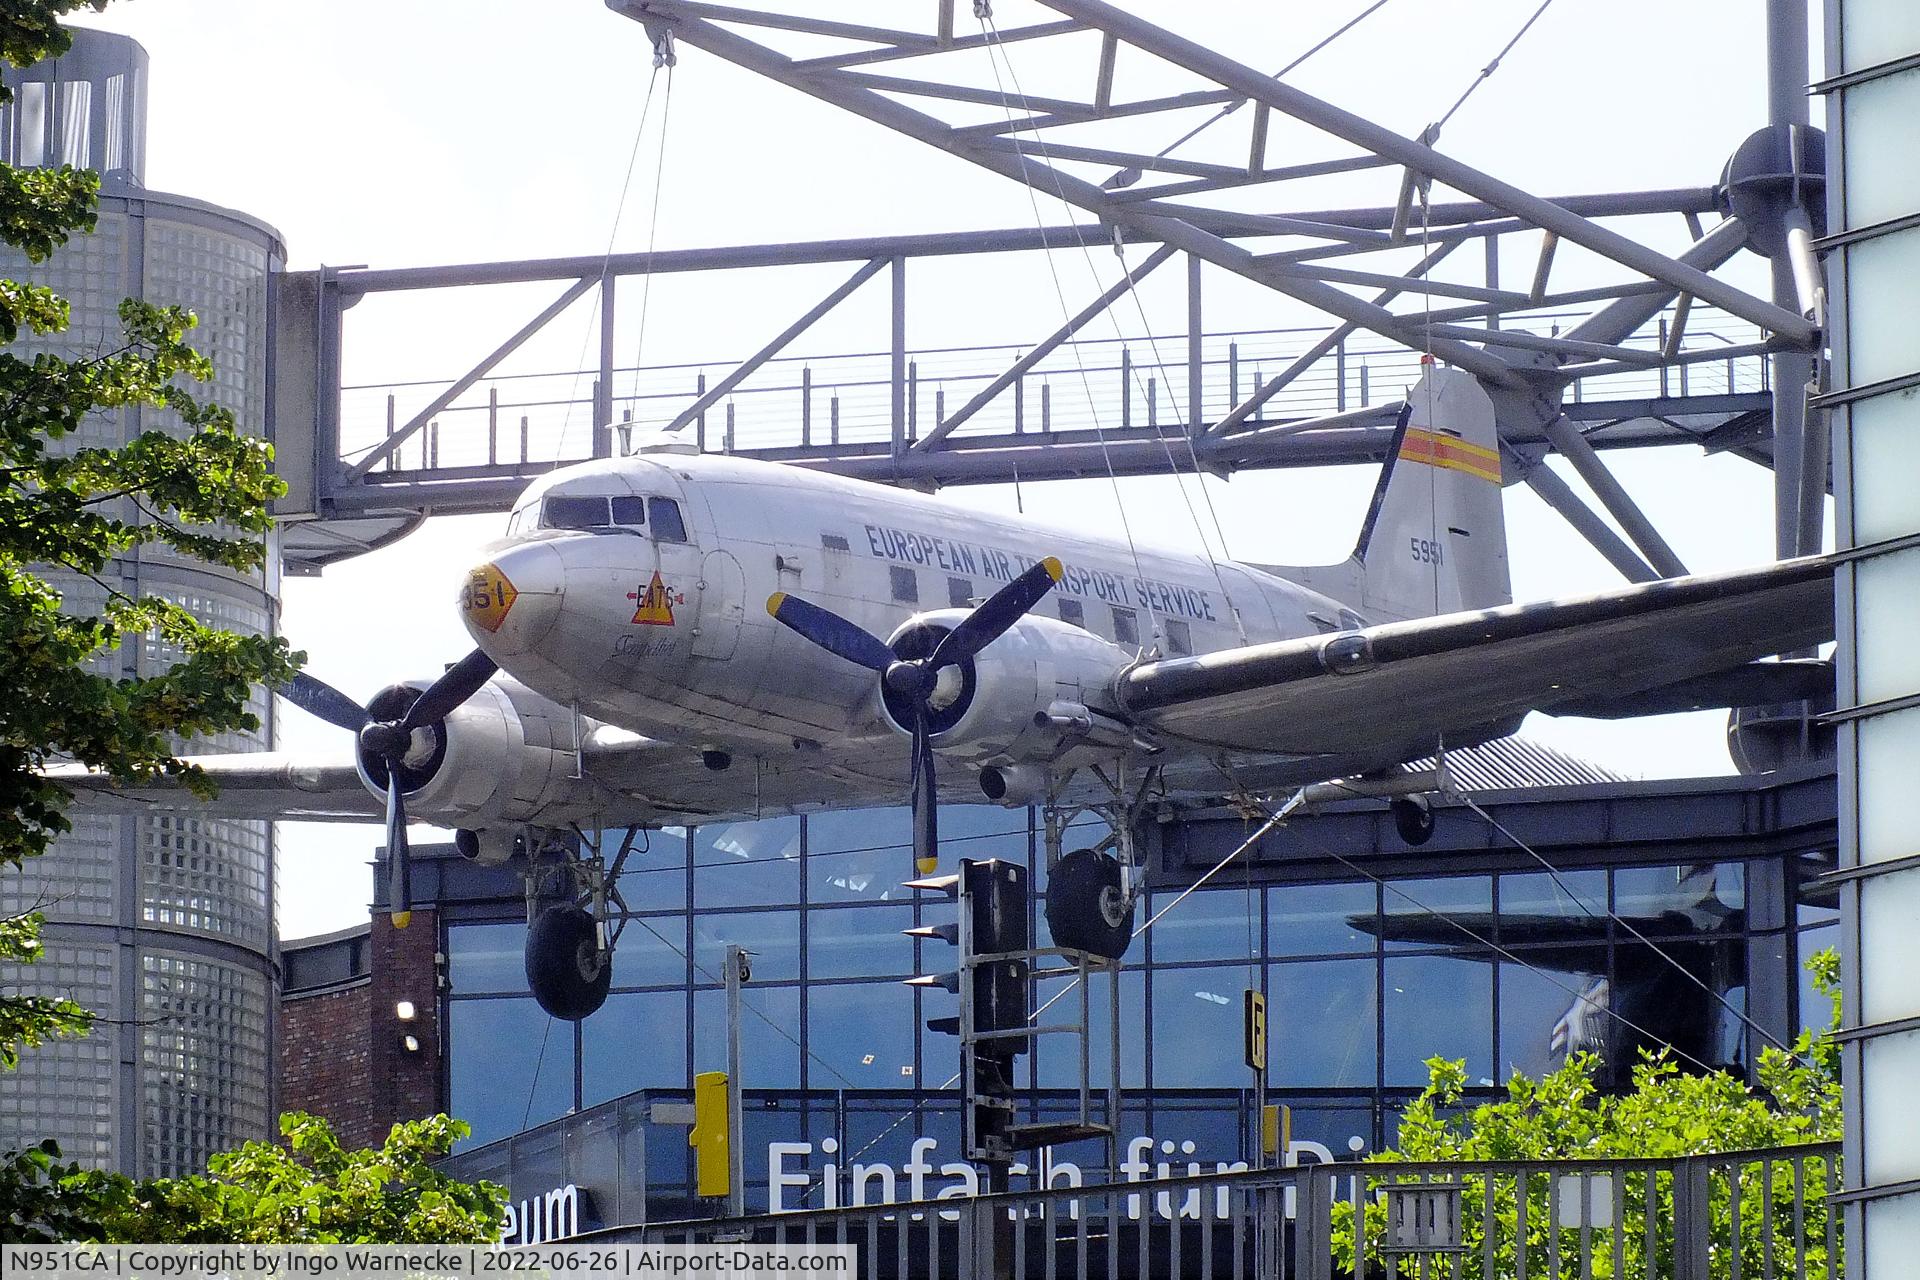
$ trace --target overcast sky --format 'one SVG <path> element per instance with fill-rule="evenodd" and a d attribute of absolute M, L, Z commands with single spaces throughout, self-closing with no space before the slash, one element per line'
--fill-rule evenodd
<path fill-rule="evenodd" d="M 1023 188 L 684 47 L 676 72 L 655 82 L 642 28 L 589 0 L 275 0 L 139 0 L 75 20 L 134 35 L 153 56 L 147 184 L 248 211 L 286 234 L 291 265 L 407 266 L 674 248 L 1033 225 L 1037 209 Z M 1558 0 L 1448 126 L 1441 149 L 1542 195 L 1706 185 L 1765 113 L 1763 0 Z M 459 574 L 500 517 L 437 520 L 405 543 L 285 587 L 283 628 L 316 674 L 363 698 L 400 676 L 430 674 L 471 647 L 451 605 Z M 1537 0 L 1395 0 L 1291 76 L 1290 82 L 1408 135 L 1442 113 L 1537 7 Z M 665 279 L 651 291 L 643 332 L 631 290 L 624 291 L 618 341 L 621 364 L 725 359 L 752 351 L 845 274 L 836 267 Z M 1770 476 L 1741 460 L 1664 448 L 1609 460 L 1688 565 L 1698 571 L 1757 562 L 1771 556 Z M 371 302 L 348 318 L 347 382 L 452 379 L 553 295 L 543 286 Z M 1373 476 L 1352 470 L 1248 475 L 1208 485 L 1232 555 L 1280 564 L 1337 561 L 1350 551 Z M 908 341 L 916 347 L 1032 341 L 1062 320 L 1053 274 L 1032 254 L 1016 261 L 915 269 Z M 280 919 L 288 937 L 364 920 L 374 828 L 283 826 Z M 1287 63 L 1365 4 L 1192 1 L 1151 7 L 1159 21 L 1268 71 Z M 1631 775 L 1726 772 L 1721 715 L 1617 725 L 1535 719 L 1530 731 Z M 1525 489 L 1507 492 L 1516 596 L 1527 598 L 1615 586 L 1619 577 Z M 1250 284 L 1208 274 L 1208 329 L 1276 327 L 1311 319 Z M 815 355 L 884 346 L 884 282 L 876 282 L 795 348 Z M 1128 519 L 1160 541 L 1201 542 L 1189 505 L 1165 480 L 1123 484 Z M 577 369 L 592 337 L 590 297 L 516 358 L 518 371 Z M 1325 182 L 1284 197 L 1270 211 L 1391 202 L 1397 174 L 1385 171 Z M 1113 517 L 1109 485 L 1027 486 L 1025 504 L 1092 527 Z M 1023 90 L 1068 92 L 1091 71 L 1019 44 L 1006 51 Z M 1106 250 L 1056 254 L 1060 286 L 1074 309 L 1120 270 Z M 1154 330 L 1184 328 L 1180 272 L 1170 269 L 1140 290 Z M 289 709 L 280 730 L 287 749 L 343 754 L 346 736 Z M 1238 117 L 1178 154 L 1212 159 L 1244 137 Z M 1508 236 L 1502 274 L 1524 280 L 1538 238 Z M 847 2 L 835 17 L 932 12 L 933 6 Z M 1685 242 L 1675 219 L 1631 230 L 1674 252 Z M 1557 267 L 1556 285 L 1603 277 L 1571 251 Z M 999 0 L 995 17 L 1004 30 L 1041 14 L 1036 6 Z M 1724 275 L 1764 290 L 1762 263 L 1744 254 Z M 1315 155 L 1306 133 L 1275 131 L 1275 153 Z M 1010 509 L 1010 491 L 963 490 L 969 501 Z M 1153 68 L 1123 68 L 1122 90 L 1153 84 Z M 1141 316 L 1121 307 L 1114 324 L 1137 342 Z M 1066 215 L 1042 201 L 1037 214 L 1053 223 Z M 1134 134 L 1152 150 L 1172 138 Z"/>

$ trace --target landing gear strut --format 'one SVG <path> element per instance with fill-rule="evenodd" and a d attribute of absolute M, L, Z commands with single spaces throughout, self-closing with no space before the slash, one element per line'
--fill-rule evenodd
<path fill-rule="evenodd" d="M 1077 809 L 1049 803 L 1044 811 L 1048 873 L 1045 914 L 1055 945 L 1080 950 L 1111 960 L 1122 959 L 1129 947 L 1135 927 L 1136 906 L 1144 878 L 1136 837 L 1138 825 L 1159 789 L 1159 768 L 1148 768 L 1138 786 L 1129 786 L 1122 762 L 1111 777 L 1099 767 L 1091 770 L 1108 788 L 1112 799 Z M 1062 854 L 1066 829 L 1081 812 L 1094 812 L 1108 824 L 1109 834 L 1095 846 Z"/>
<path fill-rule="evenodd" d="M 525 876 L 529 926 L 525 949 L 525 969 L 529 987 L 539 1006 L 553 1017 L 575 1022 L 588 1017 L 603 1005 L 611 985 L 613 949 L 629 913 L 615 885 L 639 828 L 630 828 L 610 866 L 595 843 L 580 834 L 577 853 L 564 836 L 539 838 L 529 831 L 527 842 L 531 865 Z M 609 916 L 618 916 L 610 929 Z"/>

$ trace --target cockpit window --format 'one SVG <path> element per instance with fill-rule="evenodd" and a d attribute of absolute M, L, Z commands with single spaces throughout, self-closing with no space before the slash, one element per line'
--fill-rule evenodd
<path fill-rule="evenodd" d="M 543 527 L 559 529 L 583 529 L 609 526 L 612 522 L 609 515 L 609 499 L 603 496 L 553 495 L 546 498 L 543 505 L 541 523 Z"/>
<path fill-rule="evenodd" d="M 619 526 L 640 527 L 646 524 L 645 502 L 643 498 L 632 496 L 611 498 L 611 513 L 612 523 Z"/>
<path fill-rule="evenodd" d="M 647 500 L 653 535 L 657 541 L 683 543 L 687 541 L 687 534 L 679 506 L 674 500 L 660 497 L 651 497 Z"/>

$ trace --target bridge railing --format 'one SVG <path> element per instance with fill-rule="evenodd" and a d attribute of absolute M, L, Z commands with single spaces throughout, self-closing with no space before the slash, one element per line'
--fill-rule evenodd
<path fill-rule="evenodd" d="M 649 1225 L 597 1233 L 653 1243 L 855 1244 L 860 1276 L 1112 1280 L 1128 1277 L 1271 1277 L 1275 1280 L 1357 1280 L 1404 1276 L 1480 1280 L 1835 1280 L 1842 1275 L 1838 1216 L 1839 1144 L 1817 1144 L 1770 1150 L 1669 1159 L 1459 1163 L 1347 1163 L 995 1194 L 979 1197 Z"/>
<path fill-rule="evenodd" d="M 619 436 L 673 424 L 734 367 L 729 360 L 614 370 L 612 434 L 593 420 L 599 390 L 594 370 L 517 373 L 481 379 L 375 468 L 382 475 L 551 465 L 620 450 Z M 1032 436 L 1190 426 L 1188 343 L 1185 334 L 1066 341 L 955 428 L 957 436 Z M 712 452 L 886 447 L 894 443 L 895 384 L 890 352 L 870 351 L 770 358 L 753 375 L 685 426 L 686 435 Z M 1730 396 L 1767 390 L 1768 360 L 1752 351 L 1758 331 L 1733 317 L 1699 308 L 1685 329 L 1685 362 L 1621 370 L 1576 381 L 1566 396 L 1572 402 Z M 1249 426 L 1393 403 L 1418 375 L 1419 352 L 1363 333 L 1348 338 L 1303 368 L 1247 421 Z M 911 445 L 957 413 L 1024 354 L 1017 344 L 911 350 L 897 392 L 905 412 L 904 441 Z M 1201 343 L 1198 395 L 1202 425 L 1217 421 L 1313 347 L 1325 329 L 1286 328 L 1208 334 Z M 343 386 L 340 403 L 342 456 L 350 461 L 381 443 L 444 387 L 444 380 Z M 1571 311 L 1506 320 L 1506 329 L 1550 334 L 1570 327 L 1586 315 Z M 1665 316 L 1622 345 L 1657 356 L 1666 344 Z"/>

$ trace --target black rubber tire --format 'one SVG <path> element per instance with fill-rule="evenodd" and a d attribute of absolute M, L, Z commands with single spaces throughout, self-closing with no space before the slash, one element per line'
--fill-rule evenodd
<path fill-rule="evenodd" d="M 554 1017 L 579 1022 L 599 1009 L 606 999 L 611 982 L 612 954 L 598 951 L 596 927 L 590 914 L 577 906 L 564 903 L 549 906 L 538 914 L 529 927 L 525 950 L 525 967 L 529 988 L 540 1007 Z"/>
<path fill-rule="evenodd" d="M 1134 907 L 1128 904 L 1123 920 L 1111 921 L 1103 907 L 1103 897 L 1109 905 L 1122 890 L 1121 867 L 1116 860 L 1089 848 L 1067 854 L 1049 871 L 1044 913 L 1056 946 L 1080 950 L 1111 959 L 1119 959 L 1125 955 L 1133 936 Z"/>
<path fill-rule="evenodd" d="M 1424 845 L 1434 833 L 1435 820 L 1429 804 L 1422 796 L 1404 796 L 1391 801 L 1391 809 L 1397 832 L 1405 843 L 1412 846 Z"/>

